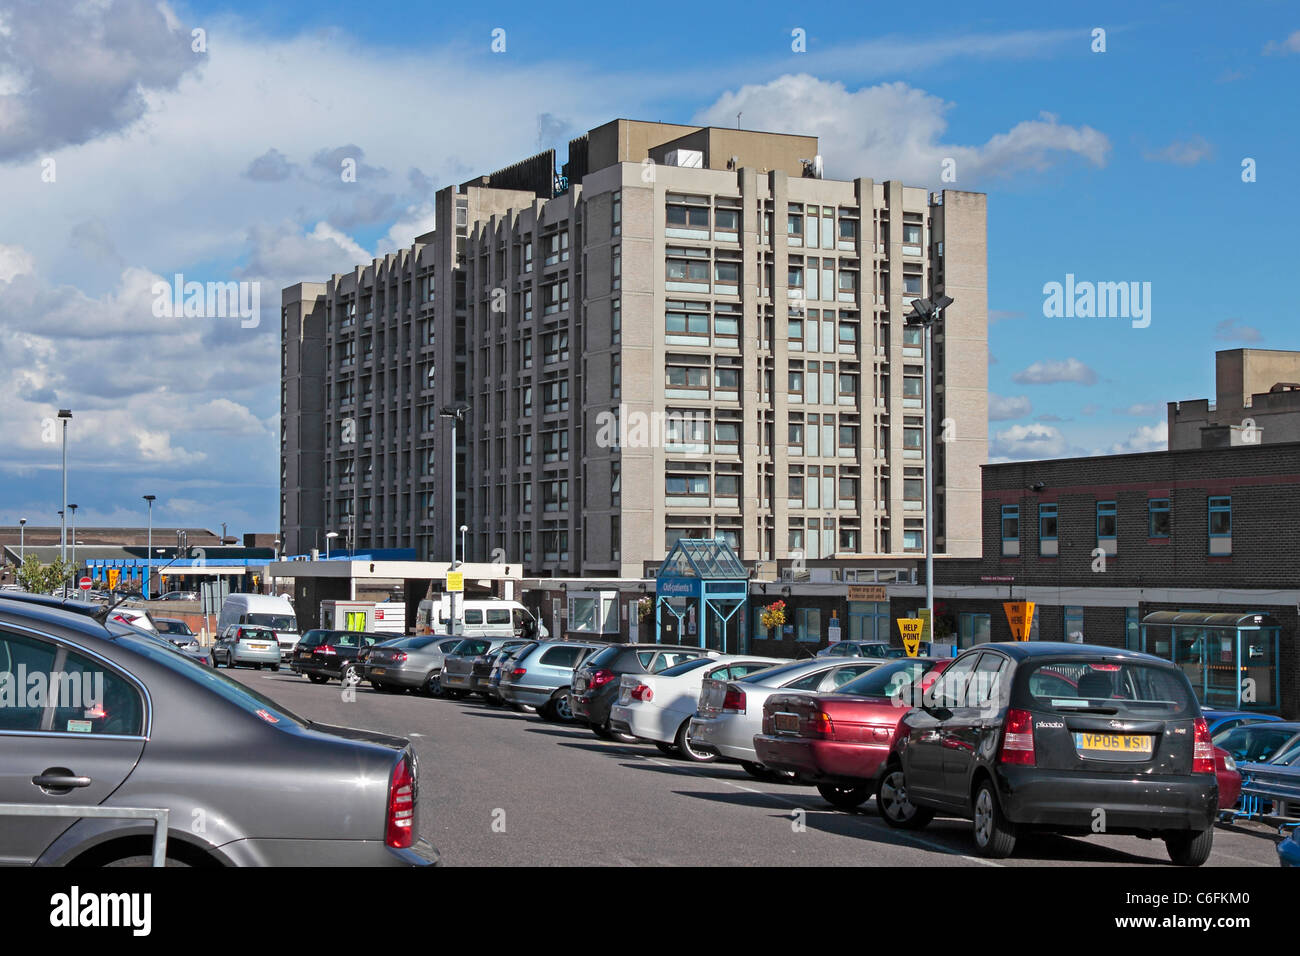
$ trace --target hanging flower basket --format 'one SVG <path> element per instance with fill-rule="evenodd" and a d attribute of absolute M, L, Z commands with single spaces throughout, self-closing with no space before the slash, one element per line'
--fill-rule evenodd
<path fill-rule="evenodd" d="M 651 617 L 653 613 L 653 599 L 647 596 L 640 599 L 638 603 L 638 621 L 644 621 Z"/>
<path fill-rule="evenodd" d="M 781 628 L 786 622 L 786 606 L 784 601 L 778 600 L 763 608 L 760 619 L 763 626 L 768 629 Z"/>

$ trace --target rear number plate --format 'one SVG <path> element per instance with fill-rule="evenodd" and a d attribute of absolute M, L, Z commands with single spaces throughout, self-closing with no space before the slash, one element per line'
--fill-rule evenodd
<path fill-rule="evenodd" d="M 799 729 L 799 719 L 796 714 L 788 713 L 778 713 L 774 715 L 774 727 L 777 732 L 796 733 Z"/>
<path fill-rule="evenodd" d="M 372 674 L 376 674 L 381 675 L 386 673 L 386 669 L 376 667 L 371 670 Z"/>
<path fill-rule="evenodd" d="M 1075 733 L 1076 748 L 1082 755 L 1091 752 L 1132 754 L 1138 756 L 1150 756 L 1153 748 L 1153 738 L 1149 735 L 1138 735 L 1083 733 Z"/>

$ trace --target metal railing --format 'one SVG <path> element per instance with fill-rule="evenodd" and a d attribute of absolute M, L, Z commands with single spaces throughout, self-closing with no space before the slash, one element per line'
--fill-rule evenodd
<path fill-rule="evenodd" d="M 118 807 L 32 804 L 0 804 L 0 816 L 35 817 L 60 817 L 126 819 L 152 819 L 156 825 L 152 853 L 152 867 L 165 867 L 169 810 L 164 808 L 158 809 Z"/>

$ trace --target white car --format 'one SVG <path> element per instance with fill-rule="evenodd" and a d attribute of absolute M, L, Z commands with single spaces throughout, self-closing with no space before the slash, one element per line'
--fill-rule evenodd
<path fill-rule="evenodd" d="M 157 628 L 146 610 L 122 606 L 118 606 L 109 612 L 108 619 L 114 620 L 146 630 L 155 635 L 159 633 Z"/>
<path fill-rule="evenodd" d="M 699 762 L 717 760 L 716 754 L 697 750 L 690 746 L 689 728 L 705 680 L 727 681 L 740 678 L 778 665 L 791 663 L 789 659 L 744 655 L 725 655 L 715 658 L 697 658 L 680 663 L 657 674 L 625 674 L 621 677 L 618 698 L 610 712 L 610 725 L 613 730 L 655 743 L 661 751 Z"/>
<path fill-rule="evenodd" d="M 712 752 L 729 759 L 739 761 L 750 775 L 760 779 L 770 779 L 774 775 L 758 762 L 752 738 L 762 730 L 763 704 L 774 693 L 823 693 L 832 691 L 858 676 L 888 662 L 884 659 L 819 657 L 769 669 L 735 680 L 705 680 L 702 686 L 696 713 L 689 726 L 688 735 L 693 749 Z"/>

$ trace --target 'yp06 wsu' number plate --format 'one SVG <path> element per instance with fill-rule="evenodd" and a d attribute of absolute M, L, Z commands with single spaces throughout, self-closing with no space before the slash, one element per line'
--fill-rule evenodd
<path fill-rule="evenodd" d="M 1131 754 L 1137 756 L 1151 756 L 1154 739 L 1149 735 L 1135 735 L 1092 733 L 1075 733 L 1077 751 L 1085 754 L 1089 752 L 1118 753 Z"/>

